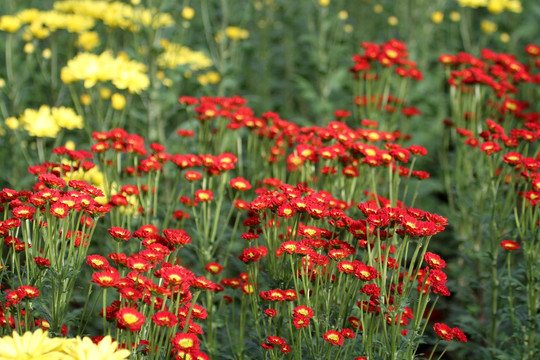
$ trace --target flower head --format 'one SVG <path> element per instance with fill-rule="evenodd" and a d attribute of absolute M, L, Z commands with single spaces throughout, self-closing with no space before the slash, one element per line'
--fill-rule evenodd
<path fill-rule="evenodd" d="M 6 360 L 33 359 L 56 359 L 60 360 L 72 358 L 61 351 L 62 343 L 62 339 L 56 338 L 49 338 L 47 330 L 45 332 L 41 329 L 39 329 L 34 332 L 25 332 L 21 337 L 17 332 L 13 332 L 12 336 L 7 335 L 0 339 L 0 349 L 2 349 L 1 358 Z"/>
<path fill-rule="evenodd" d="M 95 343 L 89 337 L 77 338 L 64 341 L 63 349 L 66 353 L 70 354 L 69 359 L 78 360 L 121 360 L 128 359 L 129 355 L 131 354 L 129 350 L 125 349 L 118 349 L 118 343 L 109 336 L 105 336 L 100 339 L 99 342 Z"/>
<path fill-rule="evenodd" d="M 343 335 L 339 332 L 334 330 L 329 330 L 323 335 L 323 339 L 331 344 L 336 346 L 340 346 L 343 345 L 343 341 L 344 339 Z"/>
<path fill-rule="evenodd" d="M 433 328 L 437 336 L 442 339 L 448 341 L 452 340 L 454 336 L 452 329 L 448 326 L 444 324 L 440 323 L 436 323 Z"/>
<path fill-rule="evenodd" d="M 123 328 L 127 328 L 130 332 L 135 332 L 139 331 L 146 320 L 143 314 L 136 310 L 137 309 L 125 307 L 118 310 L 116 314 L 118 321 L 118 325 Z"/>
<path fill-rule="evenodd" d="M 505 250 L 510 251 L 514 251 L 520 249 L 520 247 L 519 243 L 511 240 L 503 240 L 502 242 L 501 240 L 500 246 L 504 248 Z"/>

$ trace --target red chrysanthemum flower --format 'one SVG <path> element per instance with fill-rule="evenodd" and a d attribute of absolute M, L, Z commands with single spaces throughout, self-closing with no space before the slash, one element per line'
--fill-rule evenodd
<path fill-rule="evenodd" d="M 151 318 L 154 323 L 158 326 L 172 327 L 178 323 L 178 320 L 177 316 L 170 312 L 166 310 L 156 312 Z"/>
<path fill-rule="evenodd" d="M 342 334 L 340 332 L 333 330 L 329 330 L 323 335 L 323 339 L 333 345 L 338 346 L 344 345 L 343 344 L 344 338 Z"/>
<path fill-rule="evenodd" d="M 222 267 L 219 263 L 214 262 L 210 262 L 212 263 L 208 263 L 205 267 L 205 270 L 215 275 L 219 274 L 223 269 L 223 265 Z"/>
<path fill-rule="evenodd" d="M 24 286 L 20 286 L 19 289 L 25 292 L 25 297 L 32 299 L 36 298 L 40 296 L 40 294 L 39 290 L 34 287 L 26 285 L 22 285 Z"/>
<path fill-rule="evenodd" d="M 361 280 L 370 281 L 374 279 L 378 276 L 378 274 L 377 270 L 373 267 L 366 265 L 362 263 L 358 262 L 359 263 L 355 263 L 355 276 Z"/>
<path fill-rule="evenodd" d="M 132 270 L 136 271 L 138 273 L 143 273 L 155 267 L 154 266 L 154 265 L 141 257 L 137 254 L 128 257 L 127 262 L 127 267 Z"/>
<path fill-rule="evenodd" d="M 188 171 L 187 171 L 184 176 L 189 181 L 196 181 L 202 179 L 202 175 L 200 172 L 192 170 Z"/>
<path fill-rule="evenodd" d="M 190 281 L 190 283 L 191 287 L 201 289 L 213 291 L 217 289 L 218 285 L 202 276 L 200 277 L 196 277 Z"/>
<path fill-rule="evenodd" d="M 14 208 L 12 211 L 13 216 L 18 219 L 32 219 L 33 216 L 35 212 L 35 208 L 31 206 L 23 205 L 24 206 L 19 206 Z"/>
<path fill-rule="evenodd" d="M 51 206 L 50 210 L 50 214 L 58 218 L 63 219 L 68 216 L 69 212 L 69 208 L 67 205 L 60 203 L 56 202 Z"/>
<path fill-rule="evenodd" d="M 426 252 L 424 256 L 424 259 L 429 266 L 434 269 L 441 269 L 445 267 L 446 266 L 446 262 L 438 255 L 430 252 Z"/>
<path fill-rule="evenodd" d="M 93 268 L 99 270 L 105 269 L 105 268 L 109 267 L 109 263 L 107 259 L 104 257 L 100 255 L 89 255 L 86 260 L 87 264 Z"/>
<path fill-rule="evenodd" d="M 200 202 L 206 202 L 210 201 L 214 199 L 212 191 L 200 189 L 195 192 L 195 199 Z"/>
<path fill-rule="evenodd" d="M 48 173 L 46 174 L 42 174 L 38 176 L 38 181 L 43 183 L 49 187 L 52 188 L 63 188 L 66 186 L 66 182 L 60 178 L 53 174 Z"/>
<path fill-rule="evenodd" d="M 310 323 L 310 319 L 306 317 L 302 316 L 297 316 L 293 318 L 293 324 L 297 330 L 298 329 L 308 327 Z"/>
<path fill-rule="evenodd" d="M 295 307 L 293 311 L 293 316 L 295 317 L 302 316 L 307 318 L 310 319 L 314 316 L 314 314 L 313 310 L 309 307 L 302 305 Z"/>
<path fill-rule="evenodd" d="M 128 241 L 131 237 L 131 233 L 129 230 L 118 227 L 113 227 L 108 229 L 109 234 L 115 239 L 119 240 Z"/>
<path fill-rule="evenodd" d="M 437 336 L 443 340 L 449 341 L 453 339 L 454 335 L 452 329 L 448 326 L 444 324 L 440 323 L 436 323 L 433 328 Z"/>
<path fill-rule="evenodd" d="M 346 338 L 354 338 L 355 336 L 355 332 L 353 330 L 346 328 L 345 328 L 341 330 L 341 334 Z"/>
<path fill-rule="evenodd" d="M 257 248 L 253 247 L 249 248 L 243 250 L 243 254 L 239 255 L 239 259 L 246 263 L 257 262 L 263 257 L 267 255 L 267 250 L 265 246 L 260 246 Z"/>
<path fill-rule="evenodd" d="M 485 152 L 488 155 L 490 155 L 501 150 L 502 149 L 500 145 L 497 143 L 489 141 L 485 141 L 487 142 L 482 143 L 480 147 L 481 151 Z"/>
<path fill-rule="evenodd" d="M 347 261 L 340 261 L 337 265 L 340 272 L 348 274 L 351 274 L 355 272 L 355 267 L 353 262 Z"/>
<path fill-rule="evenodd" d="M 117 271 L 115 270 L 107 270 L 100 272 L 96 272 L 92 274 L 92 282 L 96 284 L 101 287 L 114 287 L 119 280 L 119 275 Z"/>
<path fill-rule="evenodd" d="M 467 338 L 463 331 L 456 327 L 452 328 L 452 333 L 454 336 L 454 338 L 461 342 L 467 342 Z"/>
<path fill-rule="evenodd" d="M 190 243 L 191 242 L 191 238 L 184 229 L 164 229 L 163 234 L 168 243 L 173 245 L 176 246 L 184 246 Z"/>
<path fill-rule="evenodd" d="M 195 277 L 193 273 L 187 269 L 178 265 L 167 267 L 161 269 L 160 274 L 163 279 L 167 285 L 179 285 L 191 282 Z"/>
<path fill-rule="evenodd" d="M 171 339 L 171 343 L 174 348 L 178 351 L 183 351 L 187 353 L 193 353 L 198 351 L 200 342 L 196 334 L 188 333 L 176 333 L 176 335 Z"/>
<path fill-rule="evenodd" d="M 230 180 L 229 184 L 230 184 L 232 188 L 241 191 L 246 191 L 252 188 L 252 187 L 248 180 L 245 179 L 241 177 L 237 177 Z"/>
<path fill-rule="evenodd" d="M 49 267 L 50 267 L 50 260 L 45 258 L 39 257 L 34 257 L 34 261 L 38 267 L 44 268 Z"/>
<path fill-rule="evenodd" d="M 501 240 L 500 246 L 504 248 L 505 250 L 510 251 L 514 251 L 520 249 L 520 247 L 519 243 L 516 242 L 511 240 L 503 240 L 502 242 Z"/>
<path fill-rule="evenodd" d="M 118 319 L 118 325 L 123 328 L 127 328 L 130 332 L 135 332 L 139 331 L 144 324 L 146 320 L 143 314 L 135 309 L 126 307 L 118 310 L 116 314 L 116 318 Z"/>

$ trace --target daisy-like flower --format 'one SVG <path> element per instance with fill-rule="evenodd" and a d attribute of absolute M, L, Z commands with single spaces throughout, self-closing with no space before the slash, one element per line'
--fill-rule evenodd
<path fill-rule="evenodd" d="M 189 181 L 196 181 L 202 179 L 202 175 L 200 172 L 196 171 L 187 171 L 185 175 L 185 178 Z"/>
<path fill-rule="evenodd" d="M 424 256 L 424 260 L 428 263 L 429 266 L 434 269 L 441 269 L 445 267 L 446 266 L 446 262 L 438 255 L 430 252 L 426 252 Z"/>
<path fill-rule="evenodd" d="M 155 313 L 151 318 L 154 323 L 159 326 L 173 327 L 174 325 L 178 323 L 178 318 L 172 313 L 166 310 L 165 310 Z"/>
<path fill-rule="evenodd" d="M 343 345 L 343 341 L 344 339 L 343 335 L 339 332 L 334 330 L 329 330 L 323 335 L 323 339 L 331 344 L 336 346 L 340 346 Z"/>
<path fill-rule="evenodd" d="M 101 287 L 112 287 L 116 285 L 116 284 L 119 280 L 119 275 L 117 271 L 113 269 L 114 270 L 107 270 L 100 272 L 96 272 L 92 274 L 92 282 L 96 284 Z"/>
<path fill-rule="evenodd" d="M 113 227 L 108 229 L 108 231 L 110 234 L 114 239 L 128 241 L 131 237 L 131 233 L 129 230 L 118 227 Z"/>
<path fill-rule="evenodd" d="M 179 229 L 164 229 L 163 231 L 163 235 L 164 235 L 168 243 L 169 243 L 176 246 L 182 246 L 186 245 L 191 242 L 191 238 L 187 233 L 185 230 Z"/>
<path fill-rule="evenodd" d="M 251 184 L 247 180 L 241 177 L 236 177 L 238 178 L 233 178 L 229 183 L 233 189 L 235 189 L 241 191 L 246 191 L 252 188 Z"/>
<path fill-rule="evenodd" d="M 454 337 L 454 333 L 452 329 L 448 326 L 442 323 L 436 323 L 433 328 L 437 336 L 443 340 L 449 341 L 453 339 Z"/>
<path fill-rule="evenodd" d="M 208 190 L 206 190 L 200 189 L 202 190 L 197 190 L 195 193 L 195 199 L 200 202 L 205 202 L 213 200 L 213 195 L 212 191 Z"/>
<path fill-rule="evenodd" d="M 314 314 L 313 310 L 309 307 L 302 305 L 298 306 L 293 310 L 293 315 L 294 317 L 301 316 L 305 317 L 309 319 L 313 317 L 315 315 Z"/>
<path fill-rule="evenodd" d="M 171 339 L 171 343 L 174 348 L 178 351 L 182 351 L 190 353 L 198 351 L 199 347 L 199 340 L 196 334 L 189 333 L 176 333 L 174 337 Z"/>
<path fill-rule="evenodd" d="M 520 247 L 519 243 L 511 240 L 503 240 L 502 242 L 501 240 L 500 246 L 504 248 L 504 249 L 508 251 L 512 251 L 520 249 Z"/>
<path fill-rule="evenodd" d="M 68 341 L 64 341 L 63 349 L 66 353 L 70 354 L 69 359 L 78 360 L 122 360 L 127 359 L 131 353 L 128 349 L 118 349 L 118 343 L 112 339 L 109 335 L 100 340 L 98 344 L 95 344 L 89 337 L 77 338 Z"/>
<path fill-rule="evenodd" d="M 143 314 L 133 308 L 129 308 L 125 307 L 118 310 L 116 314 L 118 321 L 118 325 L 122 327 L 127 329 L 132 332 L 136 332 L 139 331 L 146 320 Z"/>
<path fill-rule="evenodd" d="M 206 264 L 205 270 L 215 275 L 219 274 L 223 269 L 223 266 L 218 263 L 214 262 L 213 262 Z"/>
<path fill-rule="evenodd" d="M 50 214 L 58 218 L 63 219 L 69 214 L 69 208 L 67 205 L 60 203 L 57 202 L 52 205 L 50 209 Z"/>
<path fill-rule="evenodd" d="M 19 206 L 13 209 L 12 212 L 13 216 L 18 219 L 32 219 L 33 216 L 35 212 L 35 208 L 30 206 L 24 205 L 23 206 Z"/>
<path fill-rule="evenodd" d="M 69 356 L 61 351 L 62 343 L 62 339 L 56 338 L 49 338 L 47 330 L 45 332 L 41 329 L 39 329 L 34 332 L 25 332 L 21 337 L 17 332 L 13 332 L 12 336 L 5 336 L 0 339 L 0 345 L 1 353 L 0 358 L 3 360 L 37 359 L 42 360 L 56 360 L 73 359 Z"/>
<path fill-rule="evenodd" d="M 109 265 L 109 263 L 107 259 L 100 255 L 89 255 L 86 260 L 87 264 L 93 268 L 99 270 L 106 269 Z"/>

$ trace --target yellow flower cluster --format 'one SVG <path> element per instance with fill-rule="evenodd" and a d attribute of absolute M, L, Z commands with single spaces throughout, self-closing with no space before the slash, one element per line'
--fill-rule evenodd
<path fill-rule="evenodd" d="M 12 129 L 16 129 L 20 127 L 24 128 L 31 136 L 42 137 L 55 137 L 62 128 L 70 130 L 73 129 L 83 129 L 83 121 L 82 117 L 76 114 L 73 109 L 64 107 L 50 108 L 49 106 L 43 105 L 38 110 L 32 109 L 27 109 L 18 118 L 10 117 L 5 120 L 6 126 Z"/>
<path fill-rule="evenodd" d="M 249 35 L 249 31 L 235 26 L 227 26 L 224 32 L 221 30 L 217 33 L 216 38 L 216 42 L 220 42 L 224 39 L 224 35 L 231 40 L 235 41 L 248 39 Z"/>
<path fill-rule="evenodd" d="M 520 0 L 456 0 L 461 6 L 466 7 L 476 8 L 481 7 L 486 7 L 488 11 L 494 14 L 498 14 L 506 10 L 511 12 L 520 13 L 522 12 L 523 8 Z"/>
<path fill-rule="evenodd" d="M 211 60 L 202 52 L 192 50 L 189 48 L 176 43 L 172 43 L 166 40 L 162 40 L 161 45 L 165 51 L 158 57 L 158 66 L 162 68 L 174 69 L 179 66 L 189 66 L 190 69 L 194 71 L 205 69 L 211 67 L 213 64 Z"/>
<path fill-rule="evenodd" d="M 206 85 L 219 83 L 221 79 L 220 74 L 214 71 L 211 71 L 204 74 L 198 75 L 197 80 L 201 85 L 206 86 Z"/>
<path fill-rule="evenodd" d="M 10 32 L 15 32 L 24 25 L 28 25 L 25 29 L 25 40 L 29 40 L 33 37 L 40 39 L 48 37 L 50 33 L 60 29 L 64 29 L 73 33 L 81 33 L 94 27 L 95 20 L 85 15 L 73 14 L 67 14 L 56 11 L 40 11 L 37 9 L 26 9 L 15 15 L 5 15 L 0 18 L 0 30 Z"/>
<path fill-rule="evenodd" d="M 100 343 L 96 345 L 88 337 L 71 339 L 63 338 L 50 338 L 47 331 L 39 329 L 32 333 L 29 331 L 20 336 L 17 332 L 13 332 L 12 336 L 5 336 L 0 339 L 0 349 L 2 349 L 0 356 L 0 360 L 39 359 L 72 360 L 120 360 L 127 359 L 131 353 L 127 350 L 123 349 L 118 349 L 118 343 L 112 340 L 110 336 L 106 336 Z"/>
<path fill-rule="evenodd" d="M 84 15 L 100 21 L 110 27 L 117 27 L 134 32 L 138 31 L 143 27 L 162 28 L 171 26 L 176 23 L 170 14 L 159 12 L 155 9 L 148 9 L 141 6 L 134 7 L 128 4 L 118 1 L 109 2 L 111 1 L 73 0 L 68 0 L 64 1 L 56 1 L 53 6 L 56 10 L 64 12 Z"/>
<path fill-rule="evenodd" d="M 126 89 L 131 93 L 139 93 L 149 86 L 149 79 L 146 73 L 147 69 L 145 65 L 130 59 L 125 55 L 121 55 L 115 57 L 109 52 L 105 52 L 99 55 L 88 53 L 80 53 L 68 62 L 61 72 L 61 78 L 64 83 L 69 84 L 78 81 L 84 81 L 84 88 L 92 88 L 98 82 L 102 82 L 111 81 L 117 89 Z"/>
<path fill-rule="evenodd" d="M 0 17 L 0 31 L 10 32 L 13 33 L 17 31 L 21 26 L 22 24 L 19 18 L 15 16 L 8 15 L 4 15 Z"/>
<path fill-rule="evenodd" d="M 56 11 L 40 11 L 36 9 L 26 9 L 16 15 L 5 15 L 0 18 L 0 31 L 15 32 L 24 25 L 28 25 L 25 33 L 27 41 L 33 37 L 40 39 L 48 37 L 50 33 L 60 29 L 64 29 L 70 32 L 79 33 L 86 31 L 94 27 L 95 23 L 94 19 L 87 16 L 75 14 L 67 14 Z"/>
<path fill-rule="evenodd" d="M 76 44 L 78 47 L 82 48 L 86 51 L 90 51 L 96 47 L 99 46 L 100 42 L 99 35 L 97 32 L 93 31 L 85 31 L 87 32 L 82 32 L 78 37 Z"/>

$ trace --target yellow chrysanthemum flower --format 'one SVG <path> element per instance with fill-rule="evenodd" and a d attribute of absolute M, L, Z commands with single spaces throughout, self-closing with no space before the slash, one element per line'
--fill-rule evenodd
<path fill-rule="evenodd" d="M 440 11 L 436 11 L 431 14 L 431 18 L 432 22 L 436 23 L 437 24 L 441 23 L 444 19 L 444 15 L 443 12 Z"/>
<path fill-rule="evenodd" d="M 5 15 L 0 17 L 0 31 L 4 31 L 12 33 L 16 32 L 21 26 L 22 24 L 20 19 L 14 16 L 9 15 Z"/>
<path fill-rule="evenodd" d="M 84 88 L 92 88 L 97 82 L 102 82 L 111 81 L 119 89 L 126 89 L 131 93 L 139 93 L 149 86 L 149 79 L 146 73 L 146 65 L 133 61 L 124 55 L 114 58 L 110 52 L 105 52 L 100 55 L 85 53 L 80 53 L 74 58 L 68 61 L 67 66 L 62 69 L 61 74 L 61 78 L 64 83 L 69 84 L 76 81 L 84 81 Z"/>
<path fill-rule="evenodd" d="M 118 111 L 124 109 L 125 105 L 126 105 L 126 101 L 125 97 L 121 94 L 120 93 L 116 93 L 112 95 L 111 100 L 111 104 L 113 108 L 114 109 Z"/>
<path fill-rule="evenodd" d="M 74 110 L 70 108 L 64 107 L 57 108 L 52 108 L 51 111 L 52 116 L 58 126 L 62 128 L 69 129 L 69 130 L 74 129 L 82 129 L 84 126 L 82 117 L 76 114 Z"/>
<path fill-rule="evenodd" d="M 25 332 L 21 337 L 17 332 L 13 332 L 12 336 L 5 336 L 0 339 L 0 360 L 68 360 L 72 358 L 65 353 L 61 351 L 63 340 L 59 338 L 48 338 L 48 332 L 39 329 L 34 332 Z"/>
<path fill-rule="evenodd" d="M 451 21 L 455 22 L 459 22 L 461 20 L 461 16 L 459 12 L 455 11 L 452 11 L 449 16 Z"/>
<path fill-rule="evenodd" d="M 55 10 L 70 13 L 88 16 L 94 19 L 102 21 L 106 25 L 110 27 L 117 27 L 131 31 L 139 31 L 142 26 L 157 28 L 169 27 L 174 25 L 174 20 L 170 14 L 158 12 L 154 9 L 147 9 L 139 5 L 135 8 L 131 5 L 119 1 L 89 0 L 68 0 L 66 1 L 55 1 L 54 6 Z"/>
<path fill-rule="evenodd" d="M 491 34 L 498 30 L 497 29 L 497 24 L 491 21 L 487 20 L 483 20 L 481 23 L 481 29 L 484 33 L 489 34 Z"/>
<path fill-rule="evenodd" d="M 88 94 L 81 94 L 80 97 L 80 101 L 83 106 L 87 106 L 91 104 L 92 103 L 92 99 L 90 95 Z"/>
<path fill-rule="evenodd" d="M 225 29 L 225 33 L 228 38 L 232 40 L 243 40 L 248 38 L 250 33 L 246 30 L 235 26 L 229 26 Z"/>
<path fill-rule="evenodd" d="M 469 7 L 474 8 L 483 7 L 487 6 L 488 0 L 457 0 L 458 3 L 463 7 Z"/>
<path fill-rule="evenodd" d="M 45 48 L 42 52 L 42 57 L 45 59 L 50 59 L 52 56 L 52 52 L 50 48 Z"/>
<path fill-rule="evenodd" d="M 118 343 L 112 340 L 110 336 L 106 336 L 97 345 L 92 342 L 90 338 L 86 337 L 82 338 L 78 337 L 64 342 L 64 351 L 70 355 L 70 359 L 77 360 L 120 360 L 127 359 L 131 353 L 129 350 L 123 349 L 118 349 Z"/>
<path fill-rule="evenodd" d="M 27 24 L 32 22 L 36 20 L 39 16 L 39 10 L 35 8 L 28 8 L 30 9 L 25 9 L 18 13 L 17 16 L 22 22 Z"/>
<path fill-rule="evenodd" d="M 60 130 L 60 127 L 52 116 L 50 106 L 42 105 L 39 110 L 30 109 L 26 109 L 19 119 L 24 128 L 31 136 L 42 137 L 56 137 L 56 136 Z"/>
<path fill-rule="evenodd" d="M 37 20 L 33 22 L 32 22 L 27 29 L 27 30 L 30 34 L 32 36 L 38 39 L 43 39 L 49 36 L 50 34 L 50 30 L 46 27 L 44 26 L 42 22 L 41 22 Z"/>
<path fill-rule="evenodd" d="M 76 44 L 78 47 L 82 48 L 87 51 L 89 51 L 95 48 L 96 47 L 100 44 L 99 36 L 97 32 L 93 31 L 88 31 L 81 33 L 78 37 Z"/>
<path fill-rule="evenodd" d="M 26 43 L 23 48 L 23 51 L 27 54 L 31 54 L 35 51 L 35 47 L 33 43 Z"/>
<path fill-rule="evenodd" d="M 390 16 L 387 21 L 390 26 L 397 26 L 399 22 L 398 18 L 395 16 Z"/>
<path fill-rule="evenodd" d="M 210 84 L 214 84 L 218 83 L 221 79 L 220 74 L 214 71 L 211 71 L 204 74 L 202 74 L 197 77 L 197 81 L 202 85 L 204 86 Z"/>
<path fill-rule="evenodd" d="M 165 51 L 158 57 L 158 67 L 172 69 L 177 67 L 187 65 L 190 69 L 195 71 L 205 69 L 211 67 L 213 63 L 203 52 L 198 51 L 194 51 L 187 47 L 179 44 L 164 41 L 161 44 Z"/>
<path fill-rule="evenodd" d="M 195 13 L 195 10 L 191 7 L 187 6 L 183 8 L 181 15 L 184 19 L 189 20 L 190 20 L 194 17 Z"/>
<path fill-rule="evenodd" d="M 494 14 L 499 14 L 506 10 L 518 13 L 522 12 L 522 5 L 520 0 L 455 0 L 463 7 L 469 7 L 473 8 L 486 7 L 488 11 Z"/>
<path fill-rule="evenodd" d="M 66 149 L 71 150 L 75 150 L 76 148 L 76 146 L 74 142 L 75 141 L 69 140 L 64 144 L 66 145 L 64 145 Z"/>
<path fill-rule="evenodd" d="M 14 117 L 9 117 L 5 119 L 5 124 L 9 129 L 14 130 L 18 128 L 19 126 L 19 121 Z"/>
<path fill-rule="evenodd" d="M 75 113 L 73 109 L 64 107 L 54 108 L 44 105 L 42 105 L 39 110 L 31 109 L 26 109 L 18 119 L 19 123 L 31 136 L 42 137 L 55 137 L 62 128 L 69 129 L 79 129 L 83 128 L 83 121 L 81 117 Z"/>

